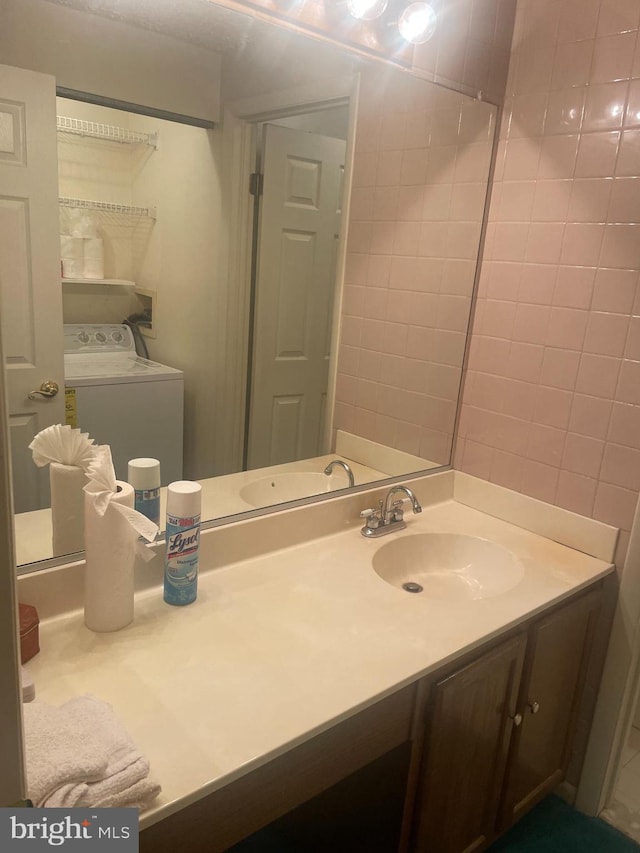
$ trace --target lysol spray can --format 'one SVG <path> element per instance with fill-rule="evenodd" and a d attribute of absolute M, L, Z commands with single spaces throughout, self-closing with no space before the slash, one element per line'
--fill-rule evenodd
<path fill-rule="evenodd" d="M 133 486 L 135 495 L 134 502 L 134 508 L 159 526 L 160 520 L 160 461 L 153 458 L 137 458 L 128 461 L 128 482 Z"/>
<path fill-rule="evenodd" d="M 166 548 L 164 583 L 164 601 L 169 604 L 180 606 L 192 603 L 197 598 L 197 585 L 199 550 L 201 503 L 201 487 L 198 483 L 190 481 L 177 481 L 168 486 L 167 491 L 166 530 L 165 534 Z"/>

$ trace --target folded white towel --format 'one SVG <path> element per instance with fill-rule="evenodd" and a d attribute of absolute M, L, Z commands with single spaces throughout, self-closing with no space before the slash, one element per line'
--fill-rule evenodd
<path fill-rule="evenodd" d="M 42 806 L 54 808 L 69 808 L 76 807 L 80 799 L 85 795 L 88 788 L 88 784 L 84 782 L 71 782 L 62 785 L 48 795 Z"/>
<path fill-rule="evenodd" d="M 149 762 L 141 756 L 133 763 L 119 771 L 94 782 L 72 783 L 62 786 L 48 797 L 46 801 L 46 807 L 70 808 L 75 807 L 96 807 L 102 805 L 102 801 L 125 792 L 130 788 L 146 778 L 149 773 Z"/>
<path fill-rule="evenodd" d="M 133 807 L 143 810 L 149 807 L 151 803 L 158 795 L 161 791 L 160 785 L 151 779 L 145 778 L 125 790 L 107 797 L 95 803 L 95 807 Z"/>
<path fill-rule="evenodd" d="M 90 696 L 74 698 L 58 708 L 34 702 L 36 713 L 25 717 L 25 737 L 27 761 L 27 774 L 30 796 L 36 805 L 50 807 L 93 807 L 116 804 L 132 804 L 144 809 L 160 791 L 160 786 L 148 779 L 149 765 L 107 703 Z"/>
<path fill-rule="evenodd" d="M 63 784 L 96 781 L 103 777 L 108 765 L 108 755 L 104 746 L 94 733 L 90 724 L 81 720 L 73 720 L 63 707 L 58 708 L 36 701 L 23 705 L 27 772 L 29 796 L 36 807 L 41 807 L 52 793 Z"/>

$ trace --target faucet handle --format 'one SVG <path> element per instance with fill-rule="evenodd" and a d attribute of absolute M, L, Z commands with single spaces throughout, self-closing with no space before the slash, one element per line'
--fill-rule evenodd
<path fill-rule="evenodd" d="M 404 513 L 403 504 L 406 499 L 399 498 L 401 499 L 394 500 L 391 506 L 391 513 L 395 521 L 402 521 Z"/>
<path fill-rule="evenodd" d="M 380 509 L 368 508 L 360 512 L 360 517 L 366 519 L 366 527 L 370 530 L 374 530 L 378 528 L 382 522 L 380 511 Z"/>

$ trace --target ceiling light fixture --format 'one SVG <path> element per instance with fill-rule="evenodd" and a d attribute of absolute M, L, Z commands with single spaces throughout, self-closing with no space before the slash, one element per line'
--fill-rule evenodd
<path fill-rule="evenodd" d="M 427 3 L 420 0 L 407 6 L 398 20 L 398 28 L 401 35 L 405 40 L 415 45 L 424 44 L 433 36 L 437 23 L 437 16 L 435 10 Z"/>
<path fill-rule="evenodd" d="M 367 21 L 374 20 L 380 17 L 385 11 L 387 7 L 387 0 L 347 0 L 346 4 L 349 14 L 356 19 Z"/>

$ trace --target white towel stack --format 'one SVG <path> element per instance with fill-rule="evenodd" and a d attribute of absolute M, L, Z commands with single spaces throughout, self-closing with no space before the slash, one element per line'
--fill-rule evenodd
<path fill-rule="evenodd" d="M 115 716 L 110 705 L 91 696 L 75 697 L 58 707 L 35 701 L 23 706 L 27 773 L 29 797 L 36 807 L 128 807 L 147 808 L 160 791 L 160 786 L 149 777 L 149 764 Z"/>

